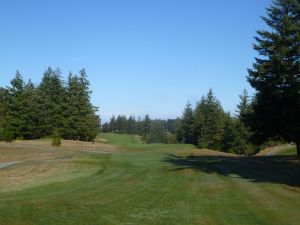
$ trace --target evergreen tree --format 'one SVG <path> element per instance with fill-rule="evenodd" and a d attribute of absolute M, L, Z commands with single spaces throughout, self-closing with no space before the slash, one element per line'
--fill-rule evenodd
<path fill-rule="evenodd" d="M 130 134 L 137 134 L 137 126 L 135 118 L 133 116 L 129 116 L 128 120 L 127 121 L 127 133 Z"/>
<path fill-rule="evenodd" d="M 142 136 L 143 132 L 143 123 L 141 117 L 139 116 L 136 122 L 136 127 L 137 133 L 135 134 Z"/>
<path fill-rule="evenodd" d="M 146 140 L 147 143 L 166 143 L 167 139 L 166 138 L 166 133 L 167 135 L 163 122 L 159 120 L 152 120 L 150 124 L 150 127 L 149 134 Z"/>
<path fill-rule="evenodd" d="M 50 66 L 45 72 L 41 82 L 37 89 L 38 102 L 39 112 L 40 112 L 39 117 L 39 124 L 41 132 L 40 136 L 46 137 L 52 135 L 53 131 L 56 130 L 61 133 L 61 129 L 63 128 L 65 116 L 64 111 L 66 110 L 67 98 L 67 94 L 63 82 L 61 78 L 61 73 L 59 69 L 55 70 L 54 71 Z"/>
<path fill-rule="evenodd" d="M 109 127 L 109 123 L 104 123 L 103 125 L 102 123 L 101 130 L 103 133 L 107 133 L 111 131 Z"/>
<path fill-rule="evenodd" d="M 127 120 L 126 116 L 122 115 L 119 115 L 116 119 L 116 132 L 120 134 L 124 134 L 127 133 Z"/>
<path fill-rule="evenodd" d="M 225 116 L 224 125 L 224 129 L 222 138 L 221 145 L 223 151 L 242 155 L 249 155 L 255 153 L 255 149 L 253 145 L 251 144 L 249 140 L 250 136 L 249 130 L 245 127 L 244 123 L 242 122 L 237 118 L 231 117 L 229 113 L 228 112 Z"/>
<path fill-rule="evenodd" d="M 236 111 L 238 115 L 238 118 L 244 123 L 246 123 L 250 116 L 252 112 L 252 107 L 250 98 L 248 93 L 246 89 L 244 89 L 242 95 L 239 95 L 240 101 L 241 102 L 237 105 L 237 109 Z"/>
<path fill-rule="evenodd" d="M 4 133 L 3 135 L 4 129 L 4 123 L 6 115 L 7 109 L 7 99 L 8 93 L 7 89 L 0 87 L 0 141 L 3 140 L 4 140 Z"/>
<path fill-rule="evenodd" d="M 79 72 L 79 76 L 70 73 L 68 78 L 67 93 L 67 97 L 68 103 L 66 106 L 65 114 L 64 133 L 65 138 L 86 141 L 90 141 L 94 139 L 99 131 L 100 121 L 96 114 L 97 108 L 91 105 L 90 100 L 90 95 L 89 84 L 85 70 L 84 69 Z"/>
<path fill-rule="evenodd" d="M 111 120 L 110 118 L 109 126 L 111 133 L 115 133 L 116 127 L 116 121 L 115 116 L 112 116 Z"/>
<path fill-rule="evenodd" d="M 19 71 L 17 71 L 15 76 L 11 81 L 11 87 L 8 88 L 8 92 L 6 104 L 6 113 L 5 118 L 3 124 L 3 132 L 7 134 L 9 133 L 8 137 L 9 136 L 14 138 L 22 136 L 21 131 L 21 125 L 25 122 L 23 121 L 22 120 L 22 112 L 21 112 L 24 99 L 24 88 L 25 84 L 21 75 Z"/>
<path fill-rule="evenodd" d="M 202 97 L 201 101 L 197 105 L 195 111 L 195 120 L 194 127 L 198 145 L 201 148 L 207 148 L 217 150 L 221 150 L 221 142 L 223 133 L 224 123 L 224 112 L 220 103 L 216 98 L 213 93 L 212 89 L 210 89 L 206 97 Z"/>
<path fill-rule="evenodd" d="M 195 144 L 196 142 L 196 140 L 194 130 L 194 119 L 193 110 L 191 106 L 190 102 L 188 102 L 185 108 L 182 116 L 179 122 L 176 133 L 177 133 L 177 137 L 178 141 L 189 144 Z"/>
<path fill-rule="evenodd" d="M 177 119 L 168 119 L 166 122 L 166 127 L 168 132 L 174 134 L 176 130 Z"/>
<path fill-rule="evenodd" d="M 60 69 L 53 70 L 49 67 L 44 74 L 42 81 L 36 88 L 30 80 L 27 84 L 23 81 L 21 74 L 17 71 L 15 78 L 11 82 L 11 86 L 6 89 L 0 88 L 0 139 L 4 139 L 9 141 L 17 138 L 32 139 L 49 136 L 55 131 L 67 139 L 81 140 L 90 141 L 94 139 L 99 131 L 100 119 L 96 113 L 98 109 L 90 104 L 90 98 L 89 83 L 85 71 L 81 70 L 79 76 L 70 74 L 68 81 L 68 86 L 65 86 L 60 74 Z"/>
<path fill-rule="evenodd" d="M 80 117 L 79 107 L 79 102 L 78 100 L 80 93 L 79 94 L 80 88 L 79 79 L 77 75 L 73 75 L 70 71 L 68 78 L 67 85 L 67 101 L 68 103 L 64 114 L 65 114 L 66 119 L 64 124 L 62 134 L 63 132 L 63 137 L 67 139 L 73 139 L 78 140 L 80 139 L 79 128 L 82 121 Z"/>
<path fill-rule="evenodd" d="M 38 113 L 40 113 L 36 110 L 38 107 L 36 92 L 36 91 L 35 87 L 31 81 L 30 79 L 27 84 L 24 87 L 23 95 L 22 99 L 20 112 L 21 116 L 20 132 L 22 137 L 26 139 L 32 139 L 39 138 L 39 127 L 38 120 L 39 122 Z"/>
<path fill-rule="evenodd" d="M 248 81 L 256 91 L 255 100 L 253 104 L 254 115 L 252 123 L 252 127 L 256 134 L 256 139 L 260 142 L 266 141 L 269 138 L 284 138 L 287 140 L 296 142 L 298 155 L 300 158 L 300 119 L 299 115 L 300 109 L 300 75 L 299 71 L 300 65 L 300 4 L 299 0 L 275 0 L 272 5 L 267 10 L 267 16 L 262 18 L 271 29 L 267 31 L 258 31 L 254 48 L 260 56 L 249 71 Z"/>
<path fill-rule="evenodd" d="M 146 115 L 143 121 L 142 122 L 142 135 L 144 140 L 147 140 L 149 136 L 151 127 L 151 120 L 149 115 Z"/>

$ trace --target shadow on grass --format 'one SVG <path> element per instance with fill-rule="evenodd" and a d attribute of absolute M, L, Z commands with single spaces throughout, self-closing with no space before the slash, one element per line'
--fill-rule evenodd
<path fill-rule="evenodd" d="M 185 157 L 170 154 L 163 160 L 176 166 L 174 171 L 178 171 L 188 169 L 193 169 L 197 171 L 200 171 L 211 174 L 218 174 L 233 178 L 242 178 L 247 179 L 253 182 L 260 182 L 284 184 L 296 187 L 300 187 L 300 161 L 294 157 L 288 156 L 266 156 L 244 157 L 211 156 L 202 155 L 198 156 L 189 156 Z"/>

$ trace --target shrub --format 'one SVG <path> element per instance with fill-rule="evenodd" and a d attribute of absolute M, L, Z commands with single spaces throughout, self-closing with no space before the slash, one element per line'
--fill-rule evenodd
<path fill-rule="evenodd" d="M 52 146 L 56 146 L 57 147 L 61 145 L 61 138 L 59 133 L 57 132 L 59 131 L 54 131 L 52 135 Z"/>
<path fill-rule="evenodd" d="M 2 140 L 8 142 L 12 142 L 14 139 L 14 132 L 13 132 L 9 130 L 4 129 L 4 131 L 3 129 L 0 135 L 0 140 Z"/>

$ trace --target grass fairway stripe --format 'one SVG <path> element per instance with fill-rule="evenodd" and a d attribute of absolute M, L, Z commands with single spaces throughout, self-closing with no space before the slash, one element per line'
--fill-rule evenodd
<path fill-rule="evenodd" d="M 93 224 L 106 225 L 128 224 L 145 225 L 240 225 L 267 225 L 271 224 L 298 225 L 300 220 L 300 169 L 299 162 L 294 157 L 288 156 L 253 157 L 247 158 L 196 149 L 191 146 L 183 145 L 143 145 L 136 137 L 122 136 L 106 134 L 100 137 L 106 142 L 117 146 L 119 150 L 101 154 L 101 149 L 96 153 L 78 150 L 49 151 L 44 146 L 41 151 L 43 158 L 36 155 L 37 151 L 27 151 L 35 160 L 0 170 L 1 180 L 20 169 L 32 166 L 33 177 L 28 177 L 31 187 L 22 181 L 14 183 L 15 189 L 0 182 L 0 188 L 6 188 L 5 192 L 0 193 L 0 225 L 51 225 L 64 224 L 89 225 Z M 13 158 L 2 143 L 0 150 L 3 160 Z M 52 158 L 61 158 L 71 153 L 72 157 L 65 160 L 49 161 L 45 160 L 46 155 Z M 34 169 L 38 165 L 47 171 Z M 16 154 L 18 150 L 14 149 L 11 153 Z M 27 159 L 28 155 L 22 155 L 23 159 Z"/>

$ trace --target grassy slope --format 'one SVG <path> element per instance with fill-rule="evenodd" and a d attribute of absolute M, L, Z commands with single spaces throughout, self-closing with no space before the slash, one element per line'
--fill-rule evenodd
<path fill-rule="evenodd" d="M 141 142 L 140 137 L 136 135 L 120 134 L 102 133 L 98 135 L 98 137 L 107 141 L 107 143 L 115 145 L 123 146 L 127 146 L 137 144 L 141 144 Z"/>
<path fill-rule="evenodd" d="M 276 153 L 276 155 L 296 155 L 297 151 L 296 153 L 296 147 L 294 146 L 292 147 L 290 147 L 280 151 L 281 152 Z"/>
<path fill-rule="evenodd" d="M 0 193 L 0 224 L 54 224 L 101 224 L 105 225 L 124 224 L 164 225 L 173 224 L 187 225 L 196 224 L 208 225 L 213 224 L 241 224 L 245 225 L 260 224 L 299 224 L 300 218 L 300 193 L 299 182 L 292 182 L 299 179 L 299 163 L 295 162 L 289 158 L 275 158 L 267 159 L 253 158 L 249 159 L 234 157 L 230 157 L 208 152 L 199 153 L 200 151 L 186 145 L 142 145 L 136 137 L 126 136 L 107 135 L 100 138 L 107 138 L 109 143 L 114 143 L 131 151 L 109 154 L 92 154 L 82 153 L 76 163 L 81 166 L 88 165 L 94 167 L 94 172 L 88 173 L 82 177 L 62 182 L 57 182 L 20 191 Z"/>

